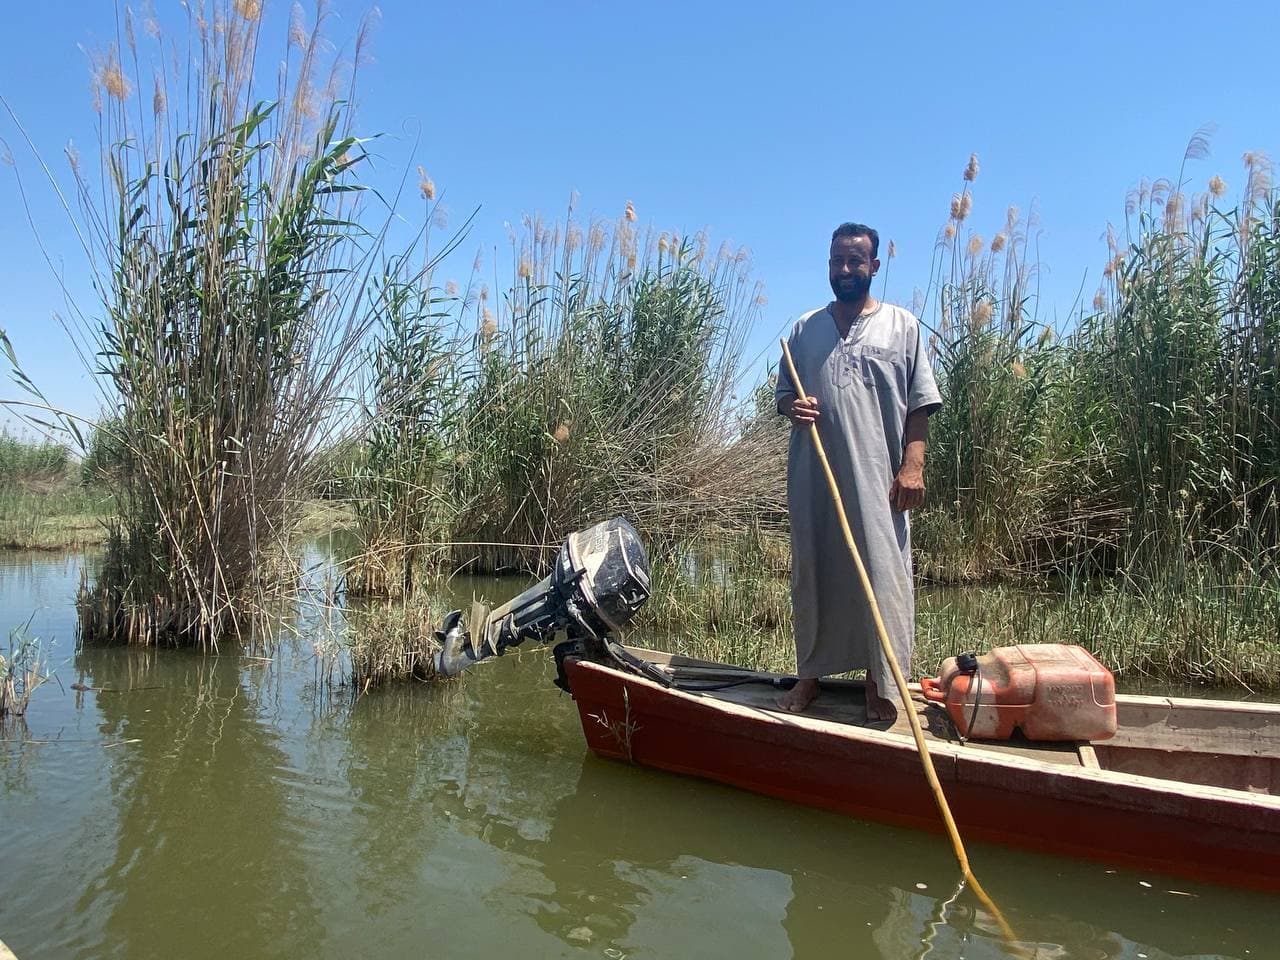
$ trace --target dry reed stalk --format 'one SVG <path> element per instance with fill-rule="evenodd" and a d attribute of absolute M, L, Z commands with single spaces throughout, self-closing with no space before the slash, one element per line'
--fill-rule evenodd
<path fill-rule="evenodd" d="M 356 311 L 366 282 L 365 253 L 356 248 L 359 189 L 349 173 L 364 154 L 347 129 L 349 92 L 317 89 L 322 41 L 318 25 L 298 38 L 299 54 L 287 56 L 274 102 L 262 102 L 254 81 L 262 28 L 257 3 L 220 3 L 189 11 L 188 41 L 193 55 L 159 78 L 152 104 L 132 101 L 112 55 L 102 70 L 102 191 L 76 171 L 85 231 L 103 298 L 104 321 L 80 324 L 77 343 L 110 385 L 106 403 L 118 411 L 122 461 L 119 522 L 109 541 L 102 574 L 79 598 L 81 636 L 94 642 L 175 643 L 214 649 L 225 636 L 247 641 L 268 605 L 275 580 L 267 573 L 292 524 L 314 450 L 342 416 L 336 402 L 350 376 L 370 319 Z M 163 42 L 159 26 L 147 33 Z"/>
<path fill-rule="evenodd" d="M 454 359 L 460 378 L 474 385 L 442 430 L 452 453 L 453 481 L 449 489 L 457 505 L 451 540 L 555 544 L 564 533 L 619 511 L 633 518 L 656 551 L 721 530 L 742 529 L 762 496 L 772 510 L 780 500 L 780 473 L 759 469 L 760 439 L 743 432 L 743 399 L 736 397 L 742 375 L 740 349 L 760 296 L 745 283 L 745 257 L 728 250 L 708 261 L 705 236 L 679 240 L 647 231 L 642 237 L 626 215 L 617 224 L 549 224 L 536 217 L 525 218 L 525 234 L 512 238 L 512 286 L 499 301 L 501 316 L 493 314 L 483 293 L 473 313 L 463 305 L 458 321 L 479 330 Z M 546 550 L 491 548 L 454 554 L 454 562 L 478 568 L 540 570 L 549 558 Z"/>

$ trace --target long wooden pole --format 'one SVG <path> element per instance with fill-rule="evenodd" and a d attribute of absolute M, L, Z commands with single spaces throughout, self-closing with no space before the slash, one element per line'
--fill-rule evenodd
<path fill-rule="evenodd" d="M 924 771 L 948 833 L 965 882 L 996 919 L 1007 940 L 1014 940 L 1014 934 L 1001 912 L 983 889 L 970 867 L 965 849 L 933 764 L 907 684 L 889 639 L 870 580 L 851 530 L 835 476 L 831 468 L 815 421 L 809 425 L 810 434 L 830 490 L 844 537 L 870 605 L 881 648 L 894 676 Z M 800 400 L 807 399 L 787 343 L 784 338 L 781 343 L 788 374 Z"/>

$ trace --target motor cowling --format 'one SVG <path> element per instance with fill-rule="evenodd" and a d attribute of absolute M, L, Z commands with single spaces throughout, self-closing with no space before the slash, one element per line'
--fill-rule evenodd
<path fill-rule="evenodd" d="M 638 535 L 628 520 L 618 517 L 569 535 L 559 549 L 552 571 L 548 576 L 496 609 L 474 608 L 469 623 L 464 624 L 461 610 L 451 612 L 435 635 L 441 647 L 434 659 L 437 672 L 444 676 L 453 676 L 478 663 L 503 654 L 505 650 L 531 639 L 542 644 L 551 641 L 560 631 L 588 646 L 601 646 L 630 620 L 650 596 L 650 573 L 647 555 Z"/>

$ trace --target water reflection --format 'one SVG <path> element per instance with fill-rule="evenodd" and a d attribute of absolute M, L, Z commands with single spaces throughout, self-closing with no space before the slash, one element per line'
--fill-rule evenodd
<path fill-rule="evenodd" d="M 77 665 L 93 686 L 119 692 L 95 693 L 100 732 L 107 741 L 138 741 L 122 748 L 110 776 L 111 805 L 117 812 L 114 857 L 89 882 L 74 908 L 89 913 L 106 910 L 105 939 L 113 955 L 135 957 L 213 955 L 248 956 L 309 955 L 320 944 L 321 910 L 311 893 L 305 861 L 298 855 L 299 831 L 277 772 L 286 762 L 277 730 L 261 721 L 257 702 L 244 691 L 236 657 L 205 658 L 172 652 L 95 651 L 79 655 Z M 86 957 L 105 955 L 98 943 L 80 953 Z M 158 657 L 164 657 L 164 671 L 153 669 Z"/>
<path fill-rule="evenodd" d="M 589 932 L 593 948 L 610 947 L 630 956 L 845 957 L 1003 957 L 1020 955 L 1001 944 L 997 928 L 967 894 L 942 910 L 954 893 L 955 870 L 944 839 L 789 808 L 726 789 L 589 758 L 582 760 L 575 785 L 551 806 L 547 835 L 534 837 L 500 817 L 484 816 L 447 792 L 451 802 L 436 801 L 458 819 L 468 818 L 487 842 L 536 865 L 547 885 L 525 895 L 538 926 L 567 943 L 578 942 Z M 990 882 L 1028 953 L 1038 957 L 1247 957 L 1257 937 L 1226 922 L 1221 910 L 1153 887 L 1136 903 L 1132 877 L 1088 865 L 1067 865 L 1057 876 L 1025 872 L 1057 863 L 1047 858 L 1011 853 L 1000 863 L 997 851 L 978 848 Z M 1267 897 L 1213 891 L 1215 900 L 1237 902 L 1230 914 L 1249 925 L 1248 903 L 1275 906 Z"/>
<path fill-rule="evenodd" d="M 923 956 L 1003 957 L 1016 954 L 1002 946 L 994 922 L 965 894 L 940 917 L 957 875 L 949 849 L 941 837 L 858 822 L 793 807 L 716 786 L 581 755 L 533 764 L 520 746 L 497 743 L 482 719 L 444 763 L 432 747 L 424 747 L 443 779 L 429 801 L 434 812 L 514 861 L 507 881 L 476 901 L 488 910 L 519 909 L 563 944 L 635 955 L 833 956 L 905 958 Z M 1256 910 L 1275 906 L 1269 897 L 1209 888 L 1186 897 L 1166 880 L 1143 886 L 1138 875 L 1097 866 L 978 846 L 974 852 L 986 880 L 1024 942 L 1040 957 L 1246 956 L 1257 941 Z M 531 724 L 527 704 L 548 699 L 525 696 L 525 708 L 502 699 L 496 690 L 469 691 L 455 709 L 512 714 L 516 724 Z"/>
<path fill-rule="evenodd" d="M 463 773 L 468 750 L 464 721 L 466 693 L 459 684 L 446 684 L 430 691 L 392 691 L 385 695 L 362 698 L 353 705 L 345 725 L 344 748 L 338 764 L 352 791 L 351 843 L 355 889 L 366 913 L 373 918 L 392 912 L 395 906 L 411 904 L 420 892 L 405 879 L 413 876 L 422 859 L 431 855 L 439 837 L 442 820 L 439 795 Z"/>
<path fill-rule="evenodd" d="M 567 942 L 590 941 L 631 954 L 677 955 L 908 957 L 916 954 L 932 899 L 895 896 L 940 865 L 933 853 L 924 853 L 924 864 L 890 873 L 874 855 L 875 868 L 848 855 L 858 849 L 837 839 L 825 846 L 788 829 L 787 823 L 770 823 L 772 838 L 752 831 L 761 825 L 739 808 L 744 803 L 767 815 L 768 800 L 758 804 L 718 787 L 677 781 L 587 757 L 581 762 L 576 783 L 550 810 L 547 836 L 531 839 L 512 825 L 490 817 L 480 819 L 487 842 L 535 863 L 548 882 L 544 890 L 529 895 L 538 926 Z M 452 812 L 460 818 L 470 812 L 459 802 Z M 864 883 L 847 879 L 862 871 L 867 874 Z M 864 840 L 871 835 L 855 827 Z"/>
<path fill-rule="evenodd" d="M 708 957 L 993 958 L 1007 956 L 991 923 L 965 894 L 947 907 L 957 874 L 943 837 L 855 821 L 680 777 L 587 756 L 573 703 L 553 688 L 549 651 L 523 648 L 448 685 L 409 685 L 359 697 L 317 684 L 316 647 L 300 617 L 300 640 L 277 644 L 270 657 L 202 657 L 169 651 L 91 650 L 63 665 L 63 684 L 40 689 L 21 742 L 0 751 L 0 824 L 11 825 L 0 868 L 0 934 L 21 956 L 140 957 Z M 970 849 L 976 869 L 1020 936 L 1045 958 L 1266 957 L 1277 900 L 977 845 Z M 49 595 L 48 617 L 68 619 L 78 568 L 53 559 L 45 580 L 33 562 L 21 596 L 0 591 L 11 612 L 33 592 Z M 73 680 L 103 692 L 70 690 Z"/>
<path fill-rule="evenodd" d="M 453 684 L 386 691 L 318 716 L 300 693 L 307 685 L 242 661 L 163 656 L 110 652 L 84 656 L 91 686 L 147 688 L 163 676 L 164 690 L 98 696 L 103 739 L 144 741 L 111 778 L 117 850 L 76 906 L 82 911 L 109 910 L 104 934 L 122 956 L 211 955 L 227 950 L 241 956 L 347 955 L 363 942 L 375 956 L 414 956 L 421 940 L 447 945 L 445 956 L 569 955 L 583 949 L 615 956 L 861 957 L 1007 957 L 994 926 L 966 895 L 944 910 L 956 872 L 942 838 L 851 821 L 691 780 L 585 756 L 571 706 L 551 689 L 542 658 L 526 652 Z M 1052 877 L 1031 873 L 1059 861 L 982 850 L 985 878 L 1036 957 L 1247 956 L 1249 938 L 1215 928 L 1204 908 L 1170 916 L 1168 891 L 1163 907 L 1134 902 L 1130 878 L 1074 863 Z"/>

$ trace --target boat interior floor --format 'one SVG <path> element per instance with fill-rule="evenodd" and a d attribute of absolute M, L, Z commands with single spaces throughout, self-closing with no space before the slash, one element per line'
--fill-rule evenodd
<path fill-rule="evenodd" d="M 821 682 L 818 697 L 800 714 L 788 712 L 777 705 L 785 690 L 766 682 L 740 682 L 758 678 L 765 680 L 782 679 L 785 675 L 757 672 L 735 667 L 705 664 L 672 655 L 667 663 L 658 664 L 676 683 L 677 687 L 695 695 L 709 697 L 770 712 L 784 718 L 799 715 L 815 719 L 885 731 L 908 737 L 912 736 L 909 722 L 898 703 L 898 715 L 894 721 L 867 721 L 865 683 L 860 680 L 825 679 Z M 1031 742 L 1016 732 L 1014 739 L 1003 741 L 968 740 L 968 744 L 975 748 L 1030 757 L 1041 761 L 1096 768 L 1098 764 L 1091 747 L 1083 742 Z M 959 743 L 962 739 L 945 710 L 930 706 L 918 692 L 913 692 L 913 699 L 926 739 L 931 742 Z"/>
<path fill-rule="evenodd" d="M 1111 740 L 1063 742 L 1029 741 L 1019 733 L 1007 741 L 967 740 L 966 748 L 1015 755 L 1043 762 L 1096 769 L 1280 797 L 1280 704 L 1235 702 L 1130 695 L 1117 698 L 1119 729 Z M 764 711 L 780 718 L 797 716 L 778 706 L 786 676 L 651 651 L 632 649 L 674 680 L 678 689 Z M 802 716 L 911 737 L 910 724 L 900 708 L 894 722 L 868 722 L 863 680 L 823 679 L 818 697 L 803 712 Z M 916 690 L 912 697 L 927 741 L 957 743 L 962 740 L 945 710 L 927 704 Z"/>

